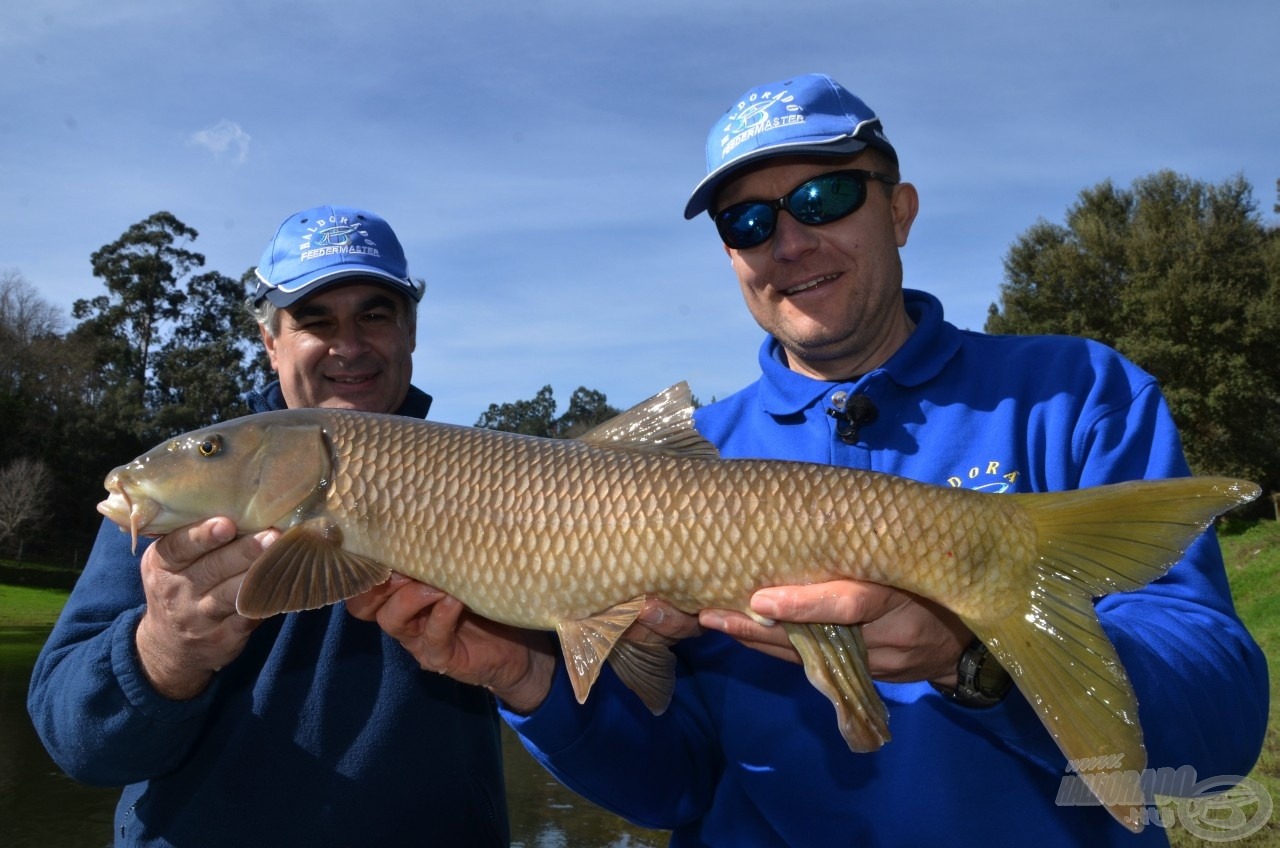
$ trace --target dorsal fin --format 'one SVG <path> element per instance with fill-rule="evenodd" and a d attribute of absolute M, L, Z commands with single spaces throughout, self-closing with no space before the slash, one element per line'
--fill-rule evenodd
<path fill-rule="evenodd" d="M 718 450 L 694 428 L 692 395 L 687 382 L 681 381 L 589 431 L 580 438 L 585 442 L 613 448 L 637 450 L 689 457 L 718 458 Z"/>

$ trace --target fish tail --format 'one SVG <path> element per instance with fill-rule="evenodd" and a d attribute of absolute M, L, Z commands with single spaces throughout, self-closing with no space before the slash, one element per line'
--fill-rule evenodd
<path fill-rule="evenodd" d="M 1103 631 L 1093 607 L 1093 597 L 1139 588 L 1164 574 L 1217 515 L 1253 499 L 1261 492 L 1253 483 L 1225 478 L 1190 477 L 1126 483 L 1068 492 L 1013 495 L 1034 527 L 1038 557 L 1029 570 L 1023 607 L 992 621 L 965 621 L 1008 671 L 1083 781 L 1117 820 L 1135 832 L 1142 830 L 1145 801 L 1139 779 L 1147 764 L 1135 694 L 1112 643 Z"/>

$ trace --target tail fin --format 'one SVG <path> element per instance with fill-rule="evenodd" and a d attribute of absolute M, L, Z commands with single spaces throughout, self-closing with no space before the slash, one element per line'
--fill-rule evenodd
<path fill-rule="evenodd" d="M 1136 589 L 1164 574 L 1217 515 L 1251 500 L 1261 492 L 1256 485 L 1230 478 L 1188 478 L 1134 482 L 1068 492 L 1014 495 L 1035 526 L 1039 559 L 1030 568 L 1025 610 L 995 621 L 965 621 L 1008 670 L 1080 777 L 1116 819 L 1135 832 L 1142 830 L 1144 801 L 1139 778 L 1147 762 L 1134 692 L 1118 657 L 1095 614 L 1091 599 L 1114 592 Z"/>

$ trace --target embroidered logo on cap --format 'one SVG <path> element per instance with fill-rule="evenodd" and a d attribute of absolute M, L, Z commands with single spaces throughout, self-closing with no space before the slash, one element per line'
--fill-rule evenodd
<path fill-rule="evenodd" d="M 733 150 L 747 140 L 761 133 L 784 126 L 804 123 L 803 107 L 793 104 L 794 97 L 784 89 L 776 93 L 770 92 L 753 93 L 750 98 L 737 104 L 736 111 L 730 115 L 721 144 L 721 159 L 728 158 Z"/>
<path fill-rule="evenodd" d="M 350 217 L 332 215 L 327 218 L 319 219 L 307 232 L 299 246 L 301 261 L 341 254 L 358 254 L 376 257 L 381 255 L 376 244 L 369 236 L 367 230 L 362 229 L 359 223 L 352 223 Z"/>

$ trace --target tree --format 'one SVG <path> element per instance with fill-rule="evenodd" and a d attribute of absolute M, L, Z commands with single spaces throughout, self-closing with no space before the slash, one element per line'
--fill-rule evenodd
<path fill-rule="evenodd" d="M 0 470 L 0 544 L 10 537 L 16 537 L 21 545 L 21 531 L 33 529 L 46 517 L 49 497 L 53 482 L 49 471 L 43 462 L 26 458 L 18 458 Z"/>
<path fill-rule="evenodd" d="M 1000 306 L 991 305 L 986 328 L 989 333 L 1066 333 L 1094 338 L 1115 347 L 1158 379 L 1180 431 L 1191 466 L 1199 473 L 1227 473 L 1253 478 L 1272 488 L 1280 484 L 1280 364 L 1275 344 L 1280 335 L 1280 265 L 1275 259 L 1277 238 L 1262 225 L 1249 185 L 1241 176 L 1212 185 L 1164 171 L 1136 180 L 1130 190 L 1117 189 L 1108 182 L 1082 192 L 1062 227 L 1040 221 L 1016 241 L 1006 259 Z"/>
<path fill-rule="evenodd" d="M 152 376 L 153 359 L 167 324 L 178 320 L 188 296 L 179 283 L 189 272 L 204 265 L 204 257 L 181 246 L 199 235 L 169 212 L 158 212 L 130 227 L 120 238 L 91 255 L 93 275 L 103 280 L 108 293 L 89 299 L 76 300 L 73 306 L 73 317 L 81 321 L 75 332 L 97 343 L 99 366 L 103 369 L 109 394 L 119 395 L 120 413 L 142 420 L 146 406 L 146 396 Z"/>
<path fill-rule="evenodd" d="M 150 405 L 155 411 L 155 428 L 162 433 L 181 432 L 239 416 L 249 411 L 242 395 L 246 388 L 262 383 L 258 360 L 266 358 L 259 343 L 257 324 L 243 307 L 245 284 L 216 272 L 210 272 L 190 278 L 187 288 L 187 302 L 182 321 L 161 348 L 155 359 L 155 376 Z"/>
<path fill-rule="evenodd" d="M 185 247 L 199 234 L 168 212 L 158 212 L 130 227 L 120 238 L 92 254 L 93 273 L 104 281 L 106 294 L 74 303 L 73 316 L 81 320 L 69 337 L 82 349 L 92 351 L 92 370 L 84 388 L 93 405 L 108 422 L 122 422 L 145 443 L 246 412 L 242 392 L 263 382 L 257 328 L 242 306 L 247 284 L 216 272 L 199 273 L 205 257 Z"/>
<path fill-rule="evenodd" d="M 573 393 L 567 412 L 558 418 L 554 417 L 556 406 L 551 385 L 546 385 L 539 390 L 533 399 L 501 404 L 491 404 L 474 426 L 534 436 L 558 438 L 573 438 L 581 435 L 593 427 L 617 415 L 620 411 L 608 405 L 606 396 L 601 392 L 580 387 Z"/>

